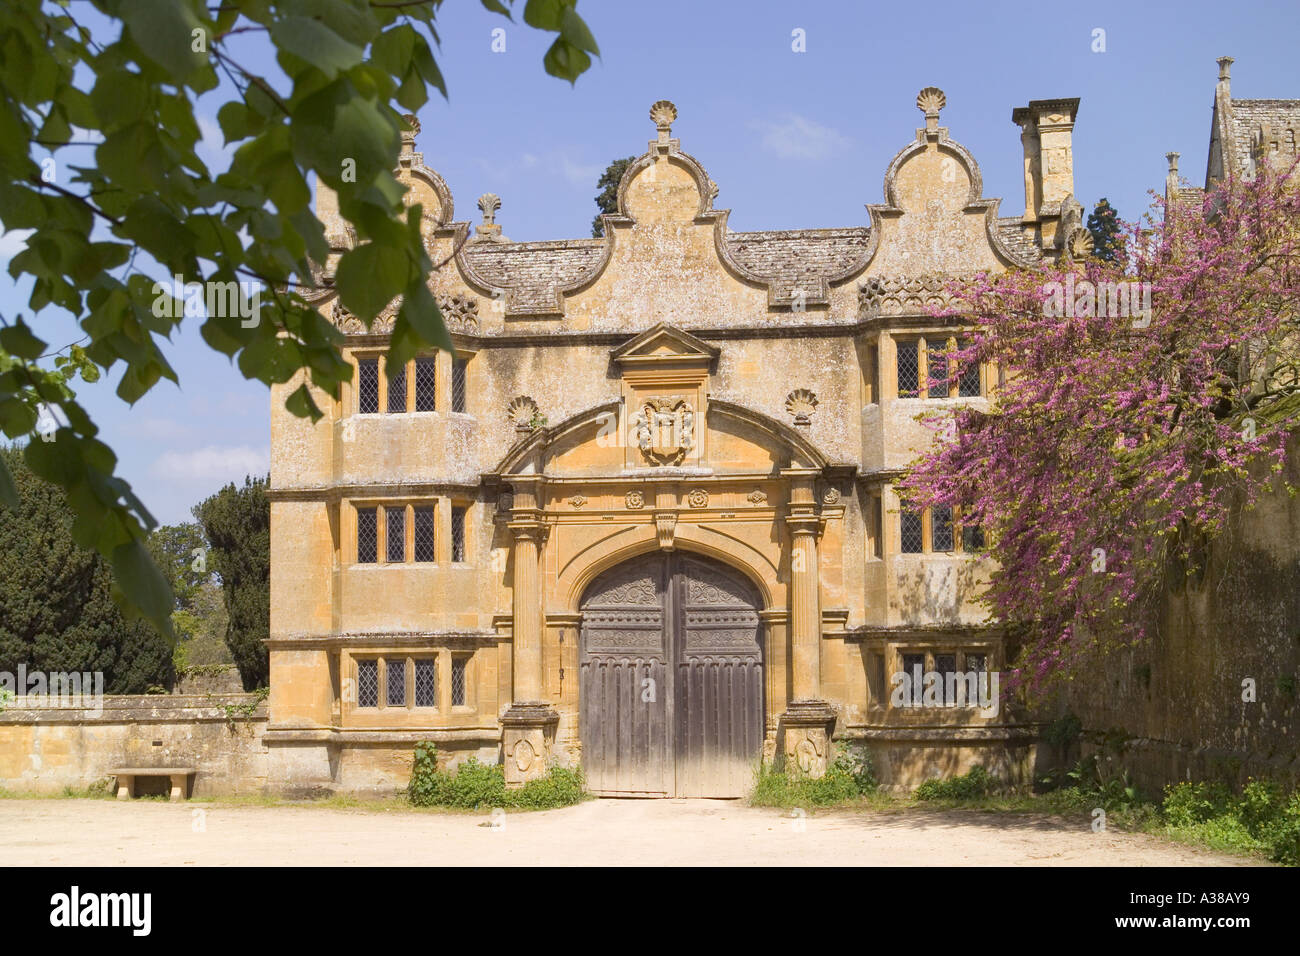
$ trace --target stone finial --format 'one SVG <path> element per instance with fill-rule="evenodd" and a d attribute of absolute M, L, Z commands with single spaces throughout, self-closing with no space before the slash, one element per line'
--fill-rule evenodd
<path fill-rule="evenodd" d="M 1235 58 L 1228 56 L 1223 56 L 1216 59 L 1219 68 L 1218 83 L 1226 93 L 1230 91 L 1230 68 Z"/>
<path fill-rule="evenodd" d="M 502 233 L 502 227 L 495 222 L 495 216 L 501 205 L 500 197 L 492 193 L 485 193 L 478 198 L 477 205 L 483 216 L 483 222 L 475 228 L 475 233 L 470 241 L 510 242 Z"/>
<path fill-rule="evenodd" d="M 674 104 L 667 100 L 661 100 L 654 103 L 650 108 L 649 115 L 657 129 L 659 142 L 666 143 L 670 137 L 672 124 L 677 117 L 677 110 Z"/>
<path fill-rule="evenodd" d="M 917 108 L 925 114 L 927 130 L 932 131 L 938 129 L 938 122 L 940 111 L 946 106 L 946 97 L 943 91 L 936 87 L 926 87 L 918 94 L 916 102 Z"/>
<path fill-rule="evenodd" d="M 413 147 L 417 136 L 421 130 L 421 125 L 417 117 L 412 113 L 403 114 L 403 118 L 410 128 L 401 131 L 401 142 L 405 145 L 409 145 Z"/>
<path fill-rule="evenodd" d="M 1168 163 L 1168 172 L 1173 175 L 1177 175 L 1179 167 L 1179 163 L 1180 153 L 1176 151 L 1171 151 L 1166 154 L 1166 158 Z"/>

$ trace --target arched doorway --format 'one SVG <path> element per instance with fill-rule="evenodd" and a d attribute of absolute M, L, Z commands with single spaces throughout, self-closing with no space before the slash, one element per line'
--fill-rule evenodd
<path fill-rule="evenodd" d="M 580 656 L 580 727 L 583 765 L 590 791 L 600 794 L 638 796 L 741 797 L 748 791 L 764 737 L 763 661 L 757 592 L 742 575 L 716 561 L 680 552 L 658 552 L 635 558 L 600 575 L 583 596 Z"/>

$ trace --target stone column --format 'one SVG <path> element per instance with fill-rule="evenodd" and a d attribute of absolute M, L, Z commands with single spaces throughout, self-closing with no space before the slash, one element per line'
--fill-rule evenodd
<path fill-rule="evenodd" d="M 545 775 L 559 715 L 543 700 L 541 583 L 539 561 L 539 546 L 545 530 L 539 506 L 540 478 L 513 483 L 514 505 L 509 526 L 514 538 L 512 594 L 512 702 L 502 718 L 504 769 L 508 786 L 519 787 L 527 780 Z"/>
<path fill-rule="evenodd" d="M 818 548 L 816 544 L 821 527 L 814 494 L 817 471 L 812 469 L 786 469 L 782 474 L 790 480 L 789 510 L 786 521 L 791 536 L 790 611 L 791 661 L 793 696 L 781 721 L 784 759 L 811 776 L 820 776 L 825 772 L 835 715 L 821 695 L 820 669 L 821 661 L 821 621 Z"/>

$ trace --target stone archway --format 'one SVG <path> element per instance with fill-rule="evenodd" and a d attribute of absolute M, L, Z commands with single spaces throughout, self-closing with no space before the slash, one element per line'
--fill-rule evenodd
<path fill-rule="evenodd" d="M 714 560 L 685 552 L 663 552 L 641 555 L 604 572 L 587 588 L 582 601 L 579 699 L 583 762 L 589 789 L 605 795 L 644 796 L 741 797 L 748 791 L 761 752 L 765 727 L 763 665 L 758 593 L 740 573 Z"/>

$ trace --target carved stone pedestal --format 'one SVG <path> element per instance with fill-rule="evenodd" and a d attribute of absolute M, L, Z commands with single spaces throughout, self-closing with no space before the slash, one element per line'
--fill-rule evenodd
<path fill-rule="evenodd" d="M 553 746 L 558 718 L 558 713 L 545 703 L 513 703 L 501 719 L 503 730 L 503 760 L 506 783 L 509 788 L 519 788 L 528 780 L 544 776 L 547 770 L 547 763 Z"/>
<path fill-rule="evenodd" d="M 827 769 L 830 744 L 836 716 L 825 700 L 791 700 L 780 722 L 780 731 L 782 738 L 781 751 L 787 768 L 793 767 L 809 777 L 822 777 Z"/>

